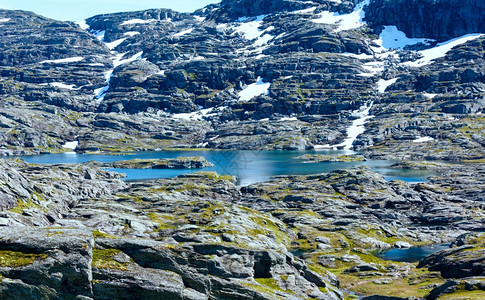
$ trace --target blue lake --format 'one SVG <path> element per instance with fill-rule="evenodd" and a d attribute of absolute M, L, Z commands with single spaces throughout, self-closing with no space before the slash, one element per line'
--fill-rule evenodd
<path fill-rule="evenodd" d="M 381 252 L 377 252 L 375 255 L 380 258 L 385 260 L 389 260 L 403 262 L 416 262 L 424 258 L 429 255 L 434 253 L 445 249 L 449 249 L 449 244 L 438 244 L 440 245 L 435 245 L 419 247 L 413 247 L 405 249 L 393 249 Z"/>
<path fill-rule="evenodd" d="M 353 152 L 340 150 L 296 151 L 222 151 L 209 150 L 205 151 L 181 151 L 140 152 L 129 154 L 117 155 L 95 154 L 74 154 L 70 153 L 37 155 L 33 156 L 25 156 L 21 158 L 30 163 L 54 164 L 65 163 L 81 163 L 89 161 L 112 162 L 137 158 L 143 159 L 174 158 L 181 156 L 203 156 L 216 166 L 202 170 L 207 171 L 215 171 L 223 175 L 230 175 L 237 176 L 239 185 L 247 185 L 252 183 L 265 181 L 273 176 L 282 175 L 304 175 L 324 173 L 339 169 L 346 169 L 357 166 L 368 166 L 375 171 L 383 175 L 388 180 L 398 179 L 410 182 L 423 182 L 430 175 L 429 171 L 415 170 L 404 170 L 388 168 L 395 162 L 391 161 L 375 160 L 356 162 L 330 162 L 306 163 L 297 157 L 306 154 L 348 154 Z M 201 169 L 186 169 L 182 170 L 166 169 L 112 169 L 116 171 L 127 174 L 127 180 L 135 180 L 173 177 L 179 175 L 199 171 Z"/>

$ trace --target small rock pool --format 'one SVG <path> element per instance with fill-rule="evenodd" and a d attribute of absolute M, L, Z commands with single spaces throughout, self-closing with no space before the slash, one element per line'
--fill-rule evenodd
<path fill-rule="evenodd" d="M 404 249 L 396 248 L 388 250 L 376 252 L 374 255 L 382 259 L 387 260 L 402 262 L 416 262 L 438 251 L 444 250 L 449 248 L 450 244 L 446 242 L 446 244 L 431 245 L 427 246 L 406 248 Z"/>

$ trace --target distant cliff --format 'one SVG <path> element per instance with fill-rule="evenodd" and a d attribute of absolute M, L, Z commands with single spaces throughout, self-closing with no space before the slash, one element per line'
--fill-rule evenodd
<path fill-rule="evenodd" d="M 371 26 L 388 25 L 396 25 L 400 30 L 405 32 L 410 37 L 418 37 L 431 38 L 442 41 L 461 36 L 468 33 L 485 32 L 485 1 L 477 0 L 372 0 L 367 9 L 366 20 Z"/>

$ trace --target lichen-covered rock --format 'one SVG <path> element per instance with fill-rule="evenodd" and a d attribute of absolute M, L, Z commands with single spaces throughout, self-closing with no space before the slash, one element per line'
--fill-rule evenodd
<path fill-rule="evenodd" d="M 9 227 L 0 233 L 0 273 L 4 278 L 0 283 L 0 298 L 8 298 L 16 295 L 28 298 L 38 297 L 46 299 L 66 299 L 81 296 L 88 298 L 93 298 L 91 265 L 94 240 L 90 230 L 57 228 L 49 229 L 22 227 Z"/>

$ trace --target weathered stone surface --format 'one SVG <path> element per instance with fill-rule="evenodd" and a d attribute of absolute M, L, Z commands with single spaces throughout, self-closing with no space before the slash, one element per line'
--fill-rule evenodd
<path fill-rule="evenodd" d="M 442 297 L 453 297 L 455 292 L 455 295 L 466 295 L 467 291 L 474 295 L 479 297 L 485 295 L 485 290 L 484 277 L 472 277 L 461 280 L 449 280 L 445 283 L 433 289 L 427 298 L 433 300 L 438 299 Z"/>
<path fill-rule="evenodd" d="M 94 242 L 91 231 L 80 229 L 36 229 L 25 227 L 9 227 L 8 230 L 3 230 L 0 234 L 0 254 L 2 261 L 0 268 L 0 274 L 9 279 L 0 281 L 0 298 L 6 298 L 17 295 L 27 298 L 37 297 L 50 299 L 74 298 L 81 296 L 92 298 L 93 294 L 91 283 L 92 277 L 91 268 L 92 250 Z"/>

